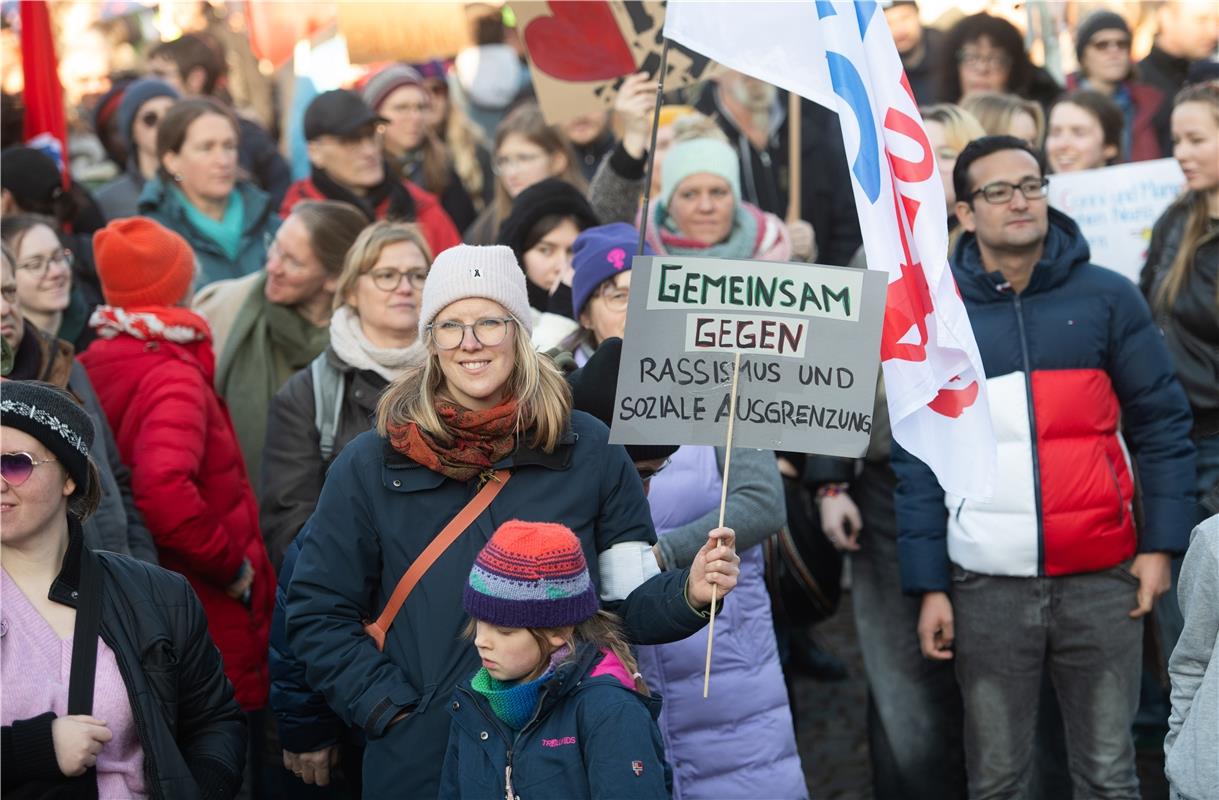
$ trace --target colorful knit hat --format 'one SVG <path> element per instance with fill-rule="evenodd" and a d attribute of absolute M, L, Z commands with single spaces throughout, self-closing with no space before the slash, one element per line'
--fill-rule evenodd
<path fill-rule="evenodd" d="M 558 524 L 513 520 L 501 525 L 478 555 L 463 592 L 463 608 L 475 619 L 495 625 L 516 628 L 553 628 L 578 624 L 594 616 L 599 608 L 599 600 L 590 578 L 580 542 L 568 527 Z"/>

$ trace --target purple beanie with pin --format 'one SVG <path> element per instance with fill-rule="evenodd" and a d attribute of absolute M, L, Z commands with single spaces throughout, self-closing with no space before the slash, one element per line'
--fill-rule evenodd
<path fill-rule="evenodd" d="M 599 286 L 622 272 L 631 269 L 633 257 L 638 247 L 639 231 L 629 224 L 618 222 L 589 228 L 580 233 L 574 243 L 572 293 L 574 315 L 577 319 Z M 655 255 L 655 251 L 645 243 L 643 255 Z"/>

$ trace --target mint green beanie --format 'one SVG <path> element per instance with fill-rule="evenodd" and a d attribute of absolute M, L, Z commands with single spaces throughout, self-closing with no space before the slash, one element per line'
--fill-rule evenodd
<path fill-rule="evenodd" d="M 670 205 L 672 196 L 681 182 L 694 174 L 707 173 L 721 177 L 729 183 L 735 203 L 741 203 L 740 180 L 740 165 L 737 153 L 725 142 L 710 138 L 700 138 L 675 143 L 664 157 L 661 168 L 661 200 L 667 209 Z"/>

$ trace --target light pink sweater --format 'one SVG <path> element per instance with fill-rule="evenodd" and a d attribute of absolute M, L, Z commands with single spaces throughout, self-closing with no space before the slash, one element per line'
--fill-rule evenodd
<path fill-rule="evenodd" d="M 0 567 L 0 723 L 7 725 L 51 711 L 60 717 L 66 714 L 73 639 L 61 639 L 4 570 Z M 113 651 L 99 637 L 92 717 L 105 720 L 114 737 L 102 747 L 97 763 L 97 781 L 100 798 L 147 798 L 143 768 L 144 757 L 137 733 L 128 695 Z"/>

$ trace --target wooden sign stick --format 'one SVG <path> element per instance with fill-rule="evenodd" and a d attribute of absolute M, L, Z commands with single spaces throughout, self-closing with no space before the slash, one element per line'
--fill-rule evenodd
<path fill-rule="evenodd" d="M 734 426 L 741 354 L 737 350 L 734 360 L 730 399 L 730 409 L 720 502 L 718 528 L 724 526 Z M 703 693 L 704 700 L 708 696 L 716 610 L 717 592 L 718 586 L 713 584 L 707 645 Z"/>

